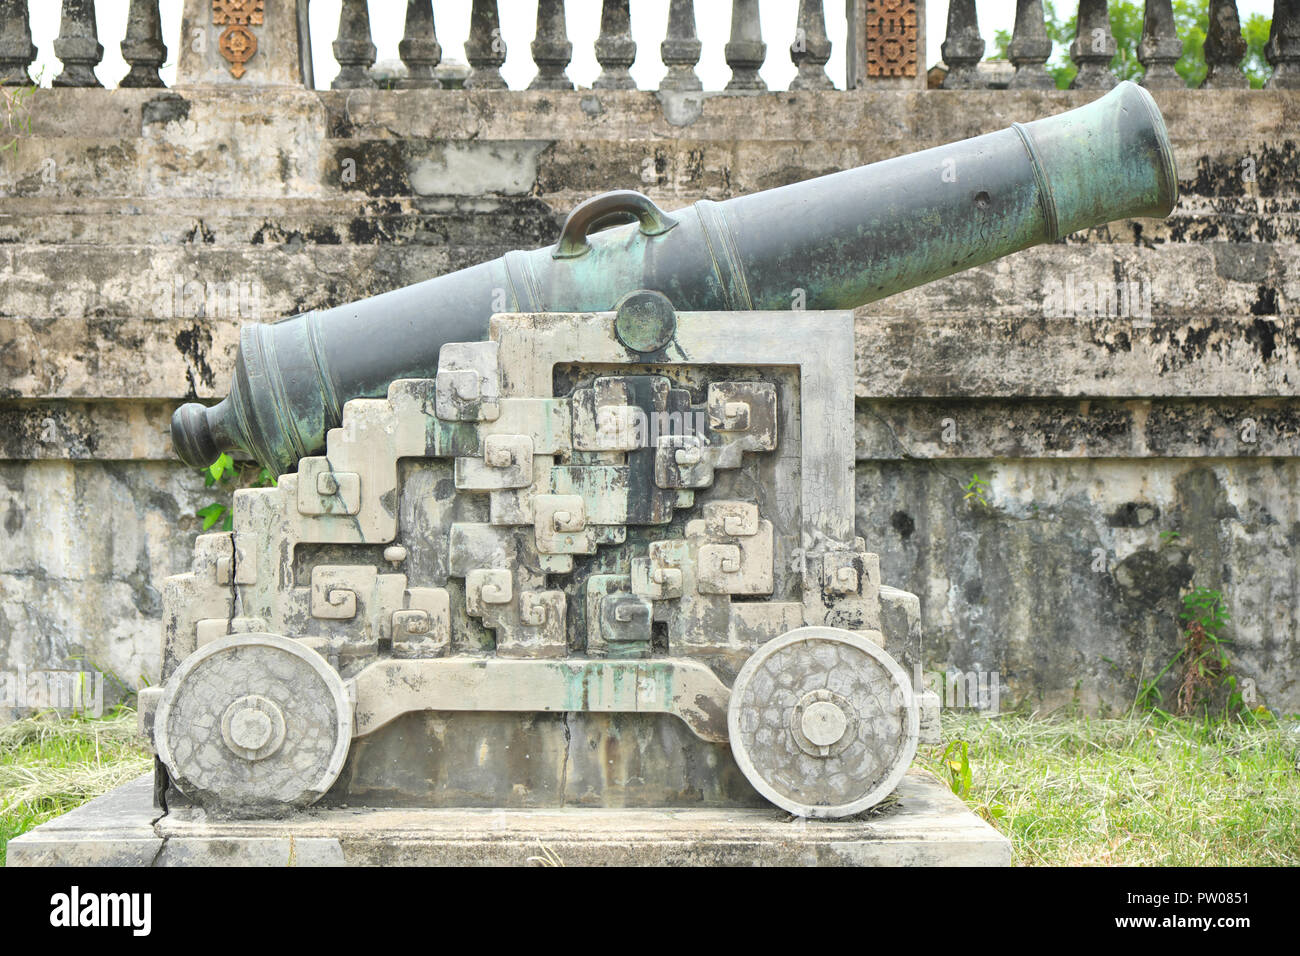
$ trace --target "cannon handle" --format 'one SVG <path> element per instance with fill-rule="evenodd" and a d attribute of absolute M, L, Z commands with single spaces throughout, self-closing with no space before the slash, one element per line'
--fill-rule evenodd
<path fill-rule="evenodd" d="M 647 196 L 631 190 L 617 190 L 604 193 L 582 202 L 571 211 L 565 222 L 559 239 L 552 253 L 554 259 L 579 258 L 590 250 L 587 238 L 588 233 L 594 231 L 604 221 L 615 215 L 630 214 L 636 216 L 642 235 L 657 236 L 666 233 L 677 225 L 677 221 L 661 209 Z"/>

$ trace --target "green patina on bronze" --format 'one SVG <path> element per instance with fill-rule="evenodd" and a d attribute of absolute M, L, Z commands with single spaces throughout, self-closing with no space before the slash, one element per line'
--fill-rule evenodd
<path fill-rule="evenodd" d="M 628 294 L 616 306 L 615 332 L 619 341 L 630 350 L 643 354 L 658 352 L 664 349 L 672 339 L 676 331 L 676 314 L 671 302 L 662 293 L 641 289 Z"/>
<path fill-rule="evenodd" d="M 1177 201 L 1177 179 L 1167 132 L 1148 92 L 1127 81 L 1091 104 L 1053 117 L 922 152 L 723 202 L 702 201 L 670 215 L 639 194 L 622 192 L 595 197 L 573 211 L 556 246 L 519 253 L 355 303 L 244 329 L 231 395 L 217 406 L 184 405 L 173 419 L 173 440 L 180 458 L 193 465 L 208 464 L 223 449 L 242 447 L 274 472 L 290 472 L 301 457 L 319 452 L 348 398 L 383 396 L 394 379 L 434 377 L 442 344 L 483 339 L 493 311 L 560 312 L 608 311 L 637 289 L 662 293 L 678 311 L 788 309 L 799 300 L 806 309 L 849 309 L 1112 219 L 1166 216 Z M 652 309 L 627 319 L 624 344 L 636 350 L 657 344 L 665 332 Z M 597 231 L 616 216 L 637 218 L 635 223 Z"/>

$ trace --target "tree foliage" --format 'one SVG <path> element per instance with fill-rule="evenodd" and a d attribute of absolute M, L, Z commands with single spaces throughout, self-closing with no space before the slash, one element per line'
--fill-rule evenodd
<path fill-rule="evenodd" d="M 1199 86 L 1206 76 L 1207 66 L 1203 49 L 1208 27 L 1208 0 L 1172 0 L 1177 34 L 1182 39 L 1183 53 L 1174 68 L 1190 87 Z M 1111 30 L 1118 47 L 1110 66 L 1119 79 L 1140 80 L 1145 71 L 1138 58 L 1137 52 L 1142 30 L 1143 5 L 1127 0 L 1111 0 L 1108 10 Z M 1077 73 L 1077 66 L 1069 59 L 1068 49 L 1075 36 L 1077 20 L 1076 14 L 1063 19 L 1052 0 L 1044 0 L 1045 30 L 1053 45 L 1053 53 L 1045 66 L 1059 88 L 1066 89 Z M 1241 65 L 1253 89 L 1261 88 L 1272 71 L 1264 56 L 1264 46 L 1268 39 L 1272 20 L 1260 14 L 1251 14 L 1241 28 L 1248 48 Z M 991 59 L 1006 59 L 1011 37 L 1010 31 L 998 30 L 995 39 L 995 54 Z"/>

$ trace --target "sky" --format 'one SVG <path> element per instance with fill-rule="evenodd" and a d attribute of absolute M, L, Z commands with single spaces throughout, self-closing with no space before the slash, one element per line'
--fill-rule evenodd
<path fill-rule="evenodd" d="M 771 89 L 785 89 L 796 72 L 788 54 L 797 16 L 798 0 L 760 0 L 760 15 L 768 51 L 761 73 Z M 665 71 L 658 52 L 666 29 L 668 0 L 631 0 L 632 30 L 639 49 L 631 73 L 641 89 L 654 89 Z M 507 61 L 501 72 L 512 89 L 525 87 L 536 71 L 528 50 L 535 28 L 536 0 L 499 0 L 502 34 L 507 46 Z M 730 77 L 723 51 L 730 28 L 730 3 L 720 0 L 696 0 L 696 18 L 703 51 L 698 71 L 707 90 L 721 89 Z M 599 30 L 601 0 L 567 0 L 568 35 L 575 48 L 568 75 L 578 86 L 589 86 L 600 71 L 592 48 Z M 96 0 L 97 24 L 105 55 L 96 73 L 104 84 L 112 87 L 129 69 L 119 53 L 130 0 Z M 311 0 L 311 18 L 316 86 L 326 88 L 338 69 L 329 46 L 336 35 L 341 0 Z M 433 0 L 436 28 L 445 57 L 464 60 L 463 45 L 468 33 L 470 0 Z M 31 27 L 39 55 L 32 75 L 43 69 L 43 86 L 60 70 L 51 45 L 58 31 L 59 3 L 48 0 L 31 4 Z M 397 59 L 397 46 L 402 34 L 406 0 L 368 0 L 378 60 Z M 830 0 L 825 4 L 827 29 L 834 48 L 826 71 L 839 88 L 844 84 L 845 3 Z M 996 30 L 1013 28 L 1016 0 L 979 0 L 977 7 L 981 30 L 990 51 Z M 182 0 L 161 0 L 164 36 L 170 54 L 161 74 L 169 86 L 174 80 Z M 927 65 L 939 61 L 947 13 L 947 0 L 927 2 Z M 1273 0 L 1237 0 L 1242 19 L 1255 12 L 1271 15 Z M 1077 0 L 1062 0 L 1057 7 L 1067 17 L 1077 8 Z"/>

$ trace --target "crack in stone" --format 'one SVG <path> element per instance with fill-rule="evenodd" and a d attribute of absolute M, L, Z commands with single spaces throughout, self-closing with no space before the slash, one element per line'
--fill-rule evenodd
<path fill-rule="evenodd" d="M 559 792 L 561 808 L 567 804 L 567 780 L 572 738 L 570 723 L 573 713 L 565 711 L 563 725 L 564 741 L 564 751 Z"/>
<path fill-rule="evenodd" d="M 871 406 L 867 406 L 864 411 L 881 426 L 900 451 L 902 461 L 915 460 L 916 456 L 912 454 L 911 449 L 904 443 L 890 423 Z"/>
<path fill-rule="evenodd" d="M 149 866 L 151 868 L 158 866 L 158 862 L 161 857 L 170 838 L 166 836 L 161 836 L 161 841 L 156 852 L 150 861 Z"/>
<path fill-rule="evenodd" d="M 161 796 L 162 805 L 160 814 L 152 819 L 150 824 L 156 834 L 160 837 L 161 841 L 149 865 L 151 867 L 157 866 L 163 852 L 170 838 L 160 833 L 158 829 L 158 825 L 162 819 L 169 815 L 169 811 L 166 803 L 165 788 Z"/>
<path fill-rule="evenodd" d="M 237 579 L 238 573 L 238 553 L 233 529 L 229 534 L 231 550 L 231 566 L 230 584 L 231 594 L 230 609 L 227 622 L 227 634 L 233 633 L 233 621 L 237 613 L 238 593 Z"/>

